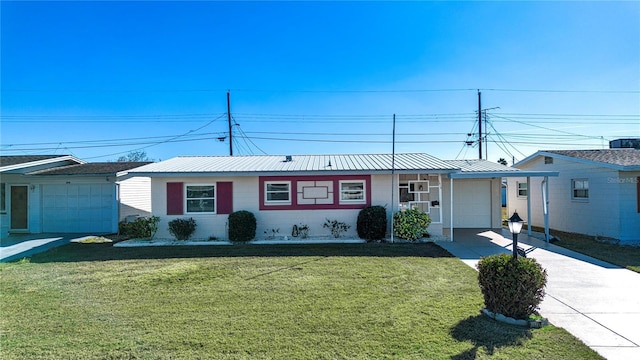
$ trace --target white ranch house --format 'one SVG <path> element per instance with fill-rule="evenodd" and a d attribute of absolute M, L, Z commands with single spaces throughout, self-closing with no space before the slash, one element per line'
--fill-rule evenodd
<path fill-rule="evenodd" d="M 359 210 L 370 205 L 386 206 L 389 221 L 392 213 L 404 208 L 417 207 L 428 213 L 432 220 L 429 232 L 434 235 L 452 236 L 451 228 L 481 228 L 488 229 L 501 227 L 501 177 L 518 176 L 554 176 L 548 172 L 525 172 L 486 161 L 444 161 L 423 153 L 407 154 L 297 155 L 291 156 L 185 156 L 147 165 L 119 173 L 120 179 L 151 178 L 151 214 L 161 218 L 157 238 L 171 238 L 166 225 L 173 219 L 193 217 L 198 223 L 194 238 L 206 239 L 213 236 L 220 239 L 227 239 L 227 219 L 230 212 L 241 210 L 251 211 L 257 218 L 257 238 L 277 228 L 280 236 L 290 236 L 293 225 L 309 225 L 311 237 L 328 236 L 328 230 L 321 227 L 326 219 L 342 221 L 352 226 L 345 236 L 356 237 L 356 221 Z"/>
<path fill-rule="evenodd" d="M 548 195 L 548 210 L 552 215 L 548 218 L 549 228 L 563 231 L 617 239 L 622 244 L 640 243 L 640 149 L 603 149 L 601 150 L 574 150 L 540 151 L 513 165 L 522 171 L 556 171 L 560 176 L 549 179 L 545 185 L 540 178 L 512 177 L 507 179 L 509 213 L 517 209 L 524 220 L 535 226 L 544 226 L 544 216 L 545 202 L 542 197 L 544 190 Z M 526 208 L 529 207 L 531 215 L 527 216 Z"/>

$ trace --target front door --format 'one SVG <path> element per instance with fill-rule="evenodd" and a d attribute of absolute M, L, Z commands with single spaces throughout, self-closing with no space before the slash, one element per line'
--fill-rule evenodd
<path fill-rule="evenodd" d="M 27 218 L 28 218 L 27 206 L 28 202 L 28 186 L 11 186 L 11 193 L 10 197 L 11 205 L 10 209 L 11 211 L 11 230 L 27 230 L 28 228 L 27 224 L 28 224 Z"/>

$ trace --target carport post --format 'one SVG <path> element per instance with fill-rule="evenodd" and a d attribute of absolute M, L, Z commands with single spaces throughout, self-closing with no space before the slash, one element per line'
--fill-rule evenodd
<path fill-rule="evenodd" d="M 532 225 L 531 210 L 531 185 L 530 176 L 527 176 L 527 223 L 528 227 L 527 232 L 528 236 L 532 235 L 531 223 Z"/>
<path fill-rule="evenodd" d="M 450 177 L 450 241 L 452 242 L 454 241 L 453 216 L 453 179 L 454 178 Z"/>
<path fill-rule="evenodd" d="M 543 211 L 544 220 L 545 234 L 545 239 L 548 244 L 550 239 L 549 226 L 549 200 L 548 196 L 549 190 L 548 180 L 548 176 L 545 176 L 543 181 L 541 184 L 542 195 Z"/>

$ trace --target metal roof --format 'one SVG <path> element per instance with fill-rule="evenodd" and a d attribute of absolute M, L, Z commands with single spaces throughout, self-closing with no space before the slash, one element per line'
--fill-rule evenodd
<path fill-rule="evenodd" d="M 558 176 L 558 172 L 548 171 L 523 171 L 519 169 L 492 162 L 485 160 L 445 160 L 445 162 L 458 167 L 461 171 L 449 174 L 449 178 L 458 179 L 472 179 L 493 178 L 516 177 L 533 177 L 554 176 Z"/>
<path fill-rule="evenodd" d="M 445 160 L 445 162 L 457 168 L 461 169 L 462 172 L 476 172 L 499 171 L 519 171 L 518 169 L 506 166 L 501 164 L 495 163 L 485 160 Z"/>
<path fill-rule="evenodd" d="M 126 172 L 133 176 L 150 176 L 200 174 L 208 174 L 215 173 L 229 175 L 245 175 L 291 173 L 312 173 L 345 172 L 390 173 L 392 168 L 392 154 L 350 154 L 348 155 L 292 155 L 288 161 L 289 156 L 282 155 L 234 156 L 182 156 L 143 166 Z M 394 169 L 399 172 L 408 171 L 425 171 L 446 173 L 459 170 L 459 168 L 427 154 L 421 153 L 408 153 L 406 154 L 396 154 Z"/>

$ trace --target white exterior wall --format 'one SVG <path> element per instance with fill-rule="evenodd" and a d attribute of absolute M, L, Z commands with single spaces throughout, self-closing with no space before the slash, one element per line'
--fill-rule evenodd
<path fill-rule="evenodd" d="M 194 218 L 197 224 L 196 231 L 192 237 L 194 239 L 206 239 L 213 236 L 219 239 L 228 239 L 227 223 L 228 215 L 197 214 L 167 215 L 166 184 L 170 182 L 181 182 L 187 184 L 211 184 L 217 182 L 233 182 L 233 211 L 246 210 L 251 212 L 255 215 L 257 223 L 256 238 L 264 238 L 271 234 L 271 229 L 279 229 L 277 236 L 282 237 L 286 236 L 290 237 L 293 225 L 308 225 L 310 229 L 309 236 L 330 236 L 330 230 L 322 227 L 326 219 L 340 221 L 352 226 L 343 236 L 350 237 L 357 237 L 357 229 L 356 225 L 359 209 L 301 210 L 259 210 L 259 177 L 188 177 L 152 178 L 151 182 L 152 206 L 152 214 L 161 218 L 156 238 L 173 238 L 168 229 L 168 222 L 177 218 Z M 380 205 L 386 207 L 388 220 L 388 233 L 390 230 L 391 210 L 391 175 L 371 175 L 371 205 Z M 432 224 L 429 228 L 430 233 L 436 235 L 442 235 L 442 224 Z M 394 195 L 394 202 L 398 203 L 399 195 L 397 191 Z M 399 181 L 396 174 L 396 188 Z M 397 211 L 397 205 L 393 208 Z"/>
<path fill-rule="evenodd" d="M 620 239 L 621 213 L 628 211 L 629 204 L 625 205 L 621 204 L 621 186 L 611 180 L 619 178 L 618 171 L 598 166 L 554 158 L 554 164 L 544 164 L 544 157 L 540 156 L 519 168 L 523 170 L 559 171 L 559 177 L 549 177 L 549 228 L 557 230 Z M 530 182 L 531 210 L 530 219 L 527 218 L 527 205 L 526 198 L 517 197 L 517 188 L 516 181 L 526 182 L 526 178 L 508 178 L 508 215 L 512 214 L 515 209 L 527 223 L 539 227 L 544 227 L 544 220 L 542 212 L 541 178 L 531 178 Z M 589 200 L 572 200 L 571 179 L 589 179 Z M 626 192 L 635 194 L 635 190 L 630 185 Z"/>
<path fill-rule="evenodd" d="M 119 208 L 119 221 L 124 220 L 127 216 L 136 215 L 143 217 L 150 216 L 151 214 L 151 179 L 146 177 L 135 177 L 118 182 L 119 186 Z"/>

